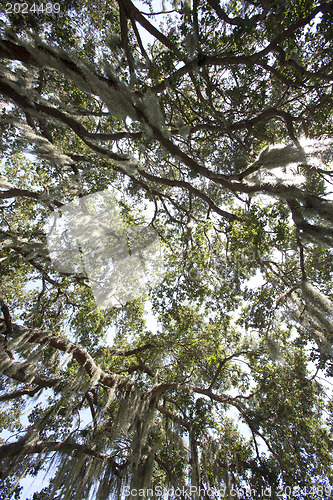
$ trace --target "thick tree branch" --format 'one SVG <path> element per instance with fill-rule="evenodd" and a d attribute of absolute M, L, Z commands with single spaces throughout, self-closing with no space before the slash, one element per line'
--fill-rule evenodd
<path fill-rule="evenodd" d="M 37 386 L 36 388 L 32 389 L 26 389 L 14 391 L 6 394 L 0 395 L 0 402 L 3 401 L 8 401 L 14 399 L 21 399 L 23 395 L 24 396 L 27 395 L 31 397 L 38 393 L 38 392 L 42 390 L 42 387 Z"/>
<path fill-rule="evenodd" d="M 125 357 L 134 355 L 142 352 L 149 349 L 156 347 L 156 345 L 152 343 L 148 343 L 148 344 L 143 345 L 136 348 L 130 349 L 121 350 L 117 349 L 108 349 L 108 354 L 110 354 L 116 356 L 123 356 Z"/>
<path fill-rule="evenodd" d="M 58 379 L 54 379 L 46 377 L 41 376 L 35 372 L 31 371 L 28 365 L 24 363 L 17 363 L 11 362 L 7 359 L 2 361 L 0 368 L 2 373 L 7 376 L 17 381 L 22 383 L 26 383 L 30 385 L 37 385 L 44 388 L 52 388 L 57 386 L 57 385 L 62 382 Z M 0 322 L 0 328 L 1 326 L 1 320 Z"/>
<path fill-rule="evenodd" d="M 56 451 L 62 453 L 70 455 L 74 452 L 84 453 L 89 456 L 92 456 L 106 462 L 112 460 L 112 457 L 106 454 L 103 454 L 88 446 L 83 444 L 72 443 L 64 441 L 44 442 L 40 441 L 29 443 L 25 443 L 21 441 L 16 442 L 0 446 L 0 458 L 19 456 L 24 456 L 32 454 L 48 453 Z"/>
<path fill-rule="evenodd" d="M 4 332 L 2 332 L 4 336 L 4 350 L 9 357 L 13 360 L 14 358 L 13 354 L 8 348 L 8 339 L 12 334 L 13 331 L 12 320 L 9 310 L 8 306 L 0 297 L 0 301 L 1 311 L 3 313 L 5 326 L 6 327 Z"/>
<path fill-rule="evenodd" d="M 138 169 L 139 173 L 148 180 L 164 185 L 184 188 L 197 197 L 200 198 L 207 203 L 211 210 L 215 212 L 219 215 L 232 221 L 237 220 L 242 220 L 239 216 L 229 213 L 224 210 L 220 209 L 207 195 L 187 182 L 173 179 L 163 178 L 149 173 L 141 169 Z"/>
<path fill-rule="evenodd" d="M 127 19 L 124 7 L 123 7 L 121 2 L 118 2 L 119 4 L 120 21 L 121 33 L 122 42 L 125 52 L 127 59 L 130 72 L 131 75 L 134 75 L 135 72 L 134 67 L 134 61 L 132 53 L 130 48 L 128 34 L 128 28 Z"/>
<path fill-rule="evenodd" d="M 47 331 L 42 331 L 34 329 L 29 329 L 14 323 L 12 333 L 13 338 L 21 338 L 22 341 L 31 343 L 35 343 L 43 345 L 48 345 L 54 348 L 72 355 L 75 360 L 83 367 L 89 376 L 107 387 L 116 387 L 121 390 L 132 392 L 134 388 L 133 384 L 129 383 L 124 378 L 107 371 L 102 370 L 95 362 L 93 358 L 88 354 L 84 348 L 79 345 L 73 343 L 65 338 Z M 0 320 L 0 328 L 2 327 L 4 322 Z M 41 385 L 41 383 L 35 382 L 36 384 Z M 25 381 L 28 377 L 27 377 L 21 381 Z M 50 382 L 55 385 L 55 381 Z"/>
<path fill-rule="evenodd" d="M 63 206 L 63 203 L 60 202 L 54 199 L 49 201 L 46 201 L 44 196 L 43 193 L 37 193 L 29 190 L 16 188 L 11 188 L 11 189 L 4 191 L 0 191 L 0 199 L 6 199 L 20 197 L 26 197 L 31 198 L 44 203 L 51 204 L 59 208 Z"/>
<path fill-rule="evenodd" d="M 180 51 L 175 47 L 168 37 L 167 37 L 151 24 L 134 5 L 130 0 L 120 0 L 121 5 L 123 6 L 129 19 L 134 19 L 139 22 L 139 24 L 164 45 L 175 54 L 180 55 Z"/>
<path fill-rule="evenodd" d="M 0 59 L 18 60 L 28 65 L 31 65 L 42 69 L 46 66 L 58 70 L 59 68 L 59 63 L 61 64 L 70 71 L 74 73 L 85 81 L 86 77 L 81 68 L 72 60 L 61 55 L 62 54 L 43 45 L 38 45 L 37 43 L 36 49 L 41 51 L 45 57 L 44 56 L 41 60 L 28 50 L 27 46 L 20 45 L 8 40 L 0 39 Z M 116 82 L 95 73 L 95 77 L 111 88 L 116 86 Z"/>

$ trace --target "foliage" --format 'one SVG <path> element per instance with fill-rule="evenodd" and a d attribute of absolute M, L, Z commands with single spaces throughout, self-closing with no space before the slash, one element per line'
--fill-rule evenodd
<path fill-rule="evenodd" d="M 63 0 L 60 13 L 2 14 L 0 31 L 1 152 L 0 201 L 1 342 L 0 453 L 3 482 L 0 498 L 19 498 L 20 491 L 9 492 L 24 475 L 46 477 L 42 491 L 33 493 L 33 499 L 72 498 L 119 498 L 128 491 L 130 498 L 163 498 L 163 487 L 176 499 L 178 487 L 194 498 L 216 498 L 215 490 L 232 499 L 241 490 L 244 498 L 264 498 L 267 490 L 275 500 L 283 489 L 293 488 L 293 498 L 333 497 L 332 438 L 333 408 L 326 378 L 332 376 L 333 258 L 332 141 L 332 2 L 307 0 L 276 1 L 196 0 L 166 4 L 160 14 L 151 0 L 138 6 L 129 0 L 91 2 Z M 140 225 L 157 233 L 163 249 L 164 271 L 158 286 L 149 279 L 146 293 L 116 307 L 98 309 L 86 274 L 54 269 L 47 244 L 46 220 L 65 205 L 110 188 L 129 235 Z M 103 244 L 92 230 L 96 245 Z"/>
<path fill-rule="evenodd" d="M 20 498 L 20 492 L 23 488 L 19 486 L 15 486 L 9 478 L 5 478 L 0 486 L 0 499 L 3 500 L 9 500 L 11 499 L 16 500 Z M 2 472 L 1 474 L 0 478 L 2 476 Z"/>

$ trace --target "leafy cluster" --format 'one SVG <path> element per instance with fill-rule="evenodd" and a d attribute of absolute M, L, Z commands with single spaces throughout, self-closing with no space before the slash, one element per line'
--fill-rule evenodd
<path fill-rule="evenodd" d="M 333 486 L 332 443 L 333 410 L 329 385 L 332 374 L 333 263 L 332 138 L 332 2 L 309 0 L 232 0 L 221 3 L 216 0 L 175 1 L 156 12 L 156 2 L 61 1 L 61 13 L 2 14 L 0 22 L 1 163 L 0 188 L 0 328 L 1 336 L 0 445 L 1 473 L 0 498 L 20 498 L 19 481 L 25 476 L 43 478 L 43 489 L 34 492 L 32 500 L 83 498 L 121 498 L 127 486 L 133 497 L 162 498 L 159 488 L 192 488 L 194 498 L 211 498 L 212 487 L 233 499 L 235 491 L 244 491 L 243 499 L 262 498 L 267 487 L 275 499 L 282 488 L 297 486 L 294 497 L 304 500 L 321 491 L 330 499 Z M 67 203 L 110 188 L 127 231 L 141 225 L 157 233 L 163 250 L 164 270 L 158 285 L 148 278 L 146 292 L 120 306 L 98 309 L 86 274 L 54 269 L 47 244 L 46 221 Z"/>

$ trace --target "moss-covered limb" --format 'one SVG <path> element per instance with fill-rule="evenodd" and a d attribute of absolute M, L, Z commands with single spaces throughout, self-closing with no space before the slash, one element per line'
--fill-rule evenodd
<path fill-rule="evenodd" d="M 58 379 L 51 378 L 42 376 L 32 369 L 25 363 L 11 362 L 6 358 L 0 362 L 0 369 L 3 374 L 16 381 L 22 383 L 28 384 L 28 386 L 33 385 L 37 385 L 41 388 L 53 388 L 59 385 L 62 382 Z"/>
<path fill-rule="evenodd" d="M 86 445 L 67 442 L 56 441 L 54 442 L 45 442 L 39 441 L 28 443 L 22 443 L 22 441 L 18 441 L 10 444 L 0 446 L 0 458 L 19 456 L 22 456 L 39 453 L 49 453 L 55 451 L 69 455 L 75 452 L 80 452 L 97 458 L 105 462 L 111 458 L 109 455 L 100 453 Z"/>
<path fill-rule="evenodd" d="M 125 378 L 119 376 L 103 370 L 96 364 L 92 356 L 82 347 L 68 340 L 64 337 L 52 333 L 47 331 L 42 331 L 35 329 L 31 329 L 15 324 L 13 326 L 12 337 L 17 340 L 20 339 L 20 342 L 31 343 L 35 343 L 49 346 L 72 355 L 72 356 L 84 369 L 91 378 L 109 387 L 119 387 L 124 390 L 133 391 L 133 384 L 128 383 Z M 1 320 L 0 319 L 0 328 L 5 321 Z"/>
<path fill-rule="evenodd" d="M 29 190 L 16 188 L 12 188 L 5 191 L 0 191 L 0 199 L 7 199 L 21 197 L 26 197 L 34 199 L 42 203 L 46 204 L 50 207 L 54 206 L 60 208 L 64 204 L 55 199 L 47 200 L 44 193 L 40 193 Z"/>
<path fill-rule="evenodd" d="M 137 393 L 141 400 L 156 404 L 162 395 L 168 392 L 176 390 L 182 393 L 191 394 L 195 393 L 207 396 L 213 401 L 233 406 L 244 416 L 246 413 L 246 407 L 238 397 L 232 397 L 227 394 L 220 393 L 216 393 L 209 388 L 198 387 L 175 383 L 164 382 L 156 385 L 150 390 L 146 392 L 141 391 L 137 392 L 134 383 L 129 382 L 126 378 L 102 369 L 98 366 L 92 356 L 82 347 L 74 343 L 59 335 L 56 335 L 50 332 L 33 329 L 29 329 L 19 325 L 13 324 L 12 335 L 13 339 L 19 340 L 25 343 L 35 343 L 49 346 L 69 354 L 79 363 L 93 381 L 106 387 L 118 389 L 125 394 Z M 11 363 L 12 366 L 4 367 L 4 373 L 9 375 L 16 380 L 36 384 L 42 387 L 55 387 L 61 382 L 56 379 L 49 379 L 35 375 L 26 373 L 24 367 L 17 363 Z M 230 356 L 225 360 L 230 360 L 234 356 Z M 4 321 L 0 321 L 0 328 Z M 239 351 L 238 355 L 246 351 Z"/>
<path fill-rule="evenodd" d="M 15 399 L 22 398 L 20 397 L 28 395 L 27 396 L 31 397 L 35 396 L 38 392 L 42 390 L 42 387 L 38 386 L 32 389 L 25 389 L 14 391 L 10 392 L 12 393 L 7 393 L 0 396 L 0 402 L 5 401 L 9 401 Z"/>

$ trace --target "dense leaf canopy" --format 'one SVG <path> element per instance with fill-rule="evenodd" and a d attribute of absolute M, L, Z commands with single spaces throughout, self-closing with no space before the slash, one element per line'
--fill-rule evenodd
<path fill-rule="evenodd" d="M 33 499 L 164 498 L 167 490 L 170 498 L 282 498 L 281 491 L 296 499 L 333 498 L 332 440 L 333 408 L 331 394 L 333 325 L 332 262 L 333 224 L 333 129 L 332 114 L 333 48 L 333 2 L 317 0 L 230 0 L 175 0 L 173 4 L 155 2 L 63 0 L 60 13 L 30 9 L 29 13 L 16 12 L 1 1 L 0 68 L 1 117 L 0 236 L 1 307 L 0 472 L 0 498 L 19 498 L 18 482 L 25 476 L 43 478 L 43 490 L 35 493 Z M 54 264 L 47 238 L 47 221 L 64 208 L 106 191 L 113 194 L 113 211 L 122 222 L 122 234 L 155 234 L 160 244 L 164 266 L 157 281 L 146 261 L 147 285 L 140 287 L 133 273 L 136 295 L 100 306 L 93 292 L 93 276 L 82 267 L 61 269 Z M 97 216 L 87 225 L 79 223 L 97 249 L 106 242 Z"/>

